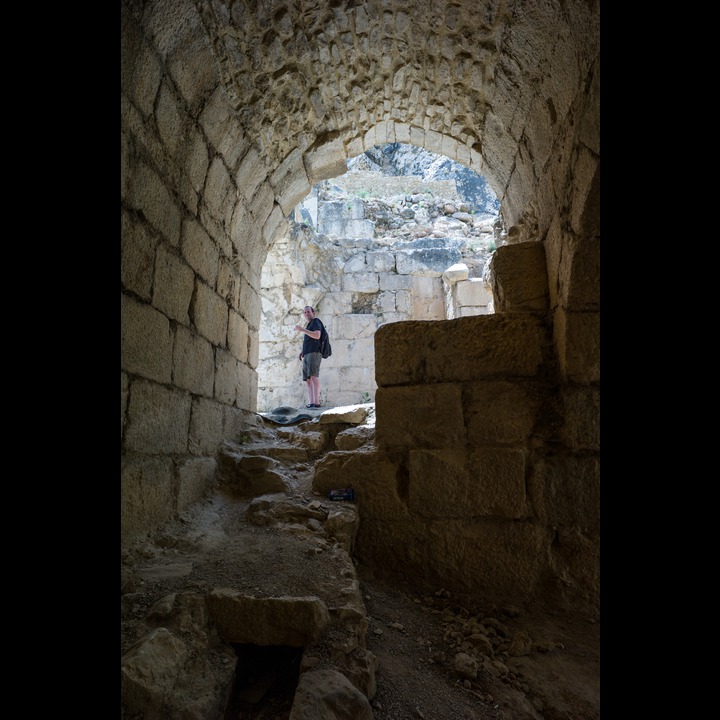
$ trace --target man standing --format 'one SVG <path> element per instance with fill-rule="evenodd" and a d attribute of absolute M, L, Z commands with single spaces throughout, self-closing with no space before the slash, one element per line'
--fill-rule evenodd
<path fill-rule="evenodd" d="M 319 370 L 322 358 L 320 350 L 320 341 L 322 324 L 315 314 L 314 309 L 310 306 L 305 306 L 303 313 L 307 326 L 295 325 L 295 331 L 304 333 L 302 350 L 298 356 L 302 364 L 302 372 L 303 380 L 307 383 L 308 401 L 305 408 L 319 408 L 320 390 Z"/>

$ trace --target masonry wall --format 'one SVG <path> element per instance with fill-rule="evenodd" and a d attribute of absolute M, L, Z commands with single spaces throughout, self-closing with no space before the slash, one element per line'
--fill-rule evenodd
<path fill-rule="evenodd" d="M 218 447 L 224 438 L 235 436 L 256 408 L 260 299 L 258 281 L 268 236 L 279 223 L 265 169 L 235 118 L 228 114 L 223 92 L 211 75 L 203 77 L 213 90 L 191 71 L 199 64 L 213 67 L 208 48 L 178 28 L 175 43 L 161 33 L 153 38 L 130 13 L 124 11 L 121 122 L 121 529 L 126 542 L 163 523 L 206 494 L 214 482 Z"/>
<path fill-rule="evenodd" d="M 503 279 L 504 313 L 443 321 L 418 321 L 389 324 L 379 328 L 374 340 L 377 383 L 375 442 L 360 453 L 333 451 L 317 464 L 313 487 L 321 494 L 338 487 L 353 487 L 361 519 L 354 552 L 361 563 L 389 579 L 398 578 L 431 591 L 447 588 L 500 603 L 511 601 L 525 606 L 543 602 L 592 613 L 599 608 L 599 387 L 558 384 L 558 366 L 553 360 L 552 337 L 545 319 L 549 294 L 540 272 L 546 261 L 542 243 L 526 243 L 498 249 L 502 262 L 524 270 Z"/>
<path fill-rule="evenodd" d="M 286 237 L 277 239 L 270 251 L 262 276 L 263 313 L 258 374 L 258 410 L 263 413 L 282 405 L 302 408 L 308 399 L 298 356 L 303 338 L 294 331 L 295 324 L 305 324 L 302 311 L 306 303 L 314 307 L 330 333 L 333 355 L 321 363 L 321 405 L 338 406 L 374 401 L 376 392 L 374 342 L 375 331 L 387 323 L 419 319 L 446 319 L 492 312 L 492 294 L 488 283 L 480 277 L 471 277 L 465 259 L 473 255 L 464 236 L 428 237 L 421 240 L 392 243 L 375 236 L 374 222 L 367 217 L 362 200 L 352 197 L 341 201 L 317 203 L 317 189 L 304 204 L 295 209 L 296 223 L 306 219 L 312 227 L 296 225 Z M 454 180 L 423 184 L 401 177 L 383 179 L 382 192 L 393 195 L 407 189 L 430 187 L 455 198 Z M 355 187 L 347 174 L 342 179 L 342 187 Z M 364 174 L 356 187 L 366 187 L 370 182 Z M 492 220 L 485 221 L 488 237 L 492 237 Z"/>
<path fill-rule="evenodd" d="M 454 8 L 463 22 L 446 23 L 442 3 L 319 4 L 315 15 L 288 1 L 269 14 L 264 3 L 208 4 L 189 0 L 121 2 L 121 504 L 123 542 L 157 528 L 212 488 L 218 446 L 254 419 L 261 320 L 266 310 L 261 281 L 266 254 L 294 209 L 316 183 L 344 172 L 347 159 L 385 142 L 408 142 L 451 158 L 487 177 L 500 200 L 510 251 L 495 253 L 494 315 L 455 318 L 441 335 L 425 331 L 438 325 L 432 301 L 412 304 L 419 318 L 404 342 L 419 352 L 398 357 L 380 350 L 406 323 L 392 321 L 374 330 L 379 428 L 397 401 L 419 423 L 397 435 L 380 429 L 383 456 L 372 464 L 364 451 L 349 459 L 375 488 L 361 505 L 382 534 L 384 513 L 403 545 L 397 551 L 419 577 L 437 581 L 447 559 L 459 587 L 482 587 L 553 588 L 566 599 L 597 599 L 597 430 L 599 410 L 599 247 L 600 243 L 599 5 L 580 1 L 524 4 L 522 13 L 505 4 L 460 1 Z M 324 257 L 310 237 L 298 237 L 294 249 L 305 261 L 283 269 L 291 283 L 284 326 L 297 322 L 292 287 L 303 285 L 297 299 L 322 308 L 330 292 L 345 306 L 365 308 L 375 270 L 355 270 L 352 285 L 322 286 L 317 278 L 343 270 L 342 244 L 333 258 Z M 488 340 L 473 356 L 472 376 L 459 376 L 452 361 L 446 373 L 417 372 L 442 360 L 451 328 L 460 328 L 463 342 L 473 346 L 476 334 Z M 431 517 L 425 494 L 439 483 L 425 468 L 448 469 L 443 497 L 465 498 L 463 518 L 453 517 L 445 500 L 442 517 Z M 353 357 L 368 357 L 366 312 L 353 312 Z M 543 424 L 530 430 L 519 421 L 491 434 L 501 415 L 524 410 Z M 396 547 L 364 536 L 364 556 L 386 561 Z M 540 352 L 543 358 L 534 375 L 514 374 L 518 358 Z M 496 318 L 517 313 L 533 314 L 544 334 L 531 333 L 534 324 Z M 546 283 L 545 311 L 535 310 L 541 283 Z M 492 364 L 508 346 L 508 367 Z M 407 377 L 387 376 L 402 361 Z M 357 56 L 367 59 L 361 76 L 355 75 Z M 438 278 L 420 274 L 421 285 Z"/>

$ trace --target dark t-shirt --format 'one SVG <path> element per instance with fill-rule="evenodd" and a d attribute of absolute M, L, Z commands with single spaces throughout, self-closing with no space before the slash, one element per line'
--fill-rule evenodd
<path fill-rule="evenodd" d="M 306 334 L 303 334 L 303 341 L 302 352 L 304 356 L 314 352 L 320 352 L 320 339 L 316 339 L 312 338 Z M 312 319 L 306 328 L 308 331 L 322 330 L 322 324 L 318 317 Z"/>

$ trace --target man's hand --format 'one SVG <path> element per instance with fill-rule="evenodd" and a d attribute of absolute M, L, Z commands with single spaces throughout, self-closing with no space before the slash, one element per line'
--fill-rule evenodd
<path fill-rule="evenodd" d="M 301 362 L 303 358 L 303 354 L 301 351 L 299 354 L 299 359 Z"/>

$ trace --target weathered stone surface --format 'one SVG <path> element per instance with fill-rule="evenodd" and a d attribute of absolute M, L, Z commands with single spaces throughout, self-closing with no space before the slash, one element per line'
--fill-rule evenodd
<path fill-rule="evenodd" d="M 165 628 L 158 628 L 144 638 L 142 642 L 123 659 L 121 668 L 123 704 L 128 712 L 155 713 L 160 715 L 166 700 L 171 694 L 187 656 L 187 651 L 182 641 Z"/>
<path fill-rule="evenodd" d="M 516 383 L 503 381 L 469 383 L 464 386 L 464 411 L 468 446 L 480 446 L 488 444 L 521 444 L 527 442 L 537 422 L 543 397 L 542 392 L 536 384 L 527 382 Z"/>
<path fill-rule="evenodd" d="M 337 451 L 328 453 L 316 463 L 312 489 L 324 495 L 333 489 L 352 488 L 355 493 L 355 498 L 364 517 L 373 518 L 408 518 L 406 502 L 400 495 L 401 480 L 398 466 L 389 460 L 385 454 L 372 448 L 364 447 L 354 452 Z"/>
<path fill-rule="evenodd" d="M 334 407 L 327 410 L 322 413 L 319 419 L 320 424 L 339 423 L 348 423 L 359 424 L 364 422 L 373 409 L 372 404 L 367 403 L 365 404 L 351 405 Z"/>
<path fill-rule="evenodd" d="M 342 720 L 348 718 L 355 720 L 372 720 L 373 712 L 368 699 L 343 675 L 337 671 L 321 669 L 307 671 L 300 676 L 289 720 Z"/>
<path fill-rule="evenodd" d="M 208 594 L 207 603 L 211 617 L 222 637 L 227 641 L 233 643 L 250 643 L 260 645 L 284 645 L 300 647 L 310 644 L 318 638 L 330 621 L 327 608 L 323 602 L 316 597 L 293 597 L 257 598 L 243 595 L 231 589 L 218 588 Z"/>
<path fill-rule="evenodd" d="M 191 397 L 187 392 L 169 389 L 164 386 L 146 381 L 135 380 L 131 385 L 128 412 L 128 421 L 124 438 L 125 447 L 131 451 L 151 454 L 174 453 L 187 453 L 187 439 L 190 419 Z"/>
<path fill-rule="evenodd" d="M 338 324 L 336 356 L 323 366 L 323 402 L 348 404 L 379 387 L 459 384 L 461 400 L 453 426 L 468 432 L 467 395 L 472 382 L 539 380 L 560 400 L 566 388 L 599 388 L 599 5 L 570 0 L 566 4 L 530 3 L 515 13 L 502 4 L 460 2 L 449 10 L 442 4 L 383 5 L 383 13 L 372 13 L 362 4 L 325 6 L 305 15 L 289 7 L 244 13 L 249 4 L 148 1 L 141 6 L 123 1 L 121 111 L 121 199 L 123 215 L 123 304 L 139 304 L 123 322 L 122 373 L 123 461 L 140 454 L 155 455 L 170 467 L 170 499 L 152 483 L 153 472 L 129 484 L 134 529 L 177 511 L 182 488 L 176 470 L 190 459 L 207 459 L 255 408 L 260 349 L 262 270 L 270 245 L 291 231 L 286 220 L 309 187 L 306 167 L 329 168 L 382 142 L 409 142 L 454 158 L 487 175 L 501 202 L 508 251 L 500 253 L 495 274 L 503 296 L 489 325 L 468 324 L 450 338 L 426 325 L 408 334 L 404 347 L 389 349 L 381 331 L 409 318 L 445 321 L 450 303 L 439 276 L 391 277 L 364 258 L 378 276 L 378 291 L 359 286 L 342 291 L 342 266 L 361 246 L 339 238 L 332 261 L 316 265 L 312 238 L 293 238 L 290 251 L 309 259 L 287 271 L 293 281 L 277 312 L 308 302 L 321 305 L 330 293 L 334 304 L 379 324 L 373 369 L 366 359 L 373 335 L 359 337 Z M 552 558 L 545 577 L 578 580 L 576 585 L 557 583 L 592 603 L 597 599 L 597 536 L 574 526 L 562 527 L 549 554 L 549 531 L 538 524 L 543 541 L 513 546 L 521 555 Z M 561 442 L 571 454 L 597 455 L 596 395 L 589 393 L 550 409 L 555 413 L 532 439 L 528 478 L 536 470 L 535 459 Z M 183 353 L 173 357 L 178 325 L 208 343 L 216 357 L 213 396 L 223 415 L 222 429 L 214 421 L 202 432 L 189 413 L 206 391 L 205 363 L 197 362 L 196 343 L 181 342 Z M 397 444 L 398 460 L 379 472 L 383 494 L 398 496 L 393 512 L 407 500 L 407 445 Z M 443 552 L 422 552 L 450 537 L 434 527 L 408 551 L 414 572 L 432 560 L 427 576 L 442 569 Z M 247 362 L 229 344 L 227 311 L 232 308 L 247 322 Z M 300 407 L 306 401 L 297 363 L 286 362 L 287 370 L 277 388 Z M 525 452 L 520 404 L 501 430 L 512 438 L 512 450 Z M 541 325 L 506 334 L 498 330 L 502 315 L 536 316 Z M 181 230 L 191 217 L 207 239 L 187 244 Z M 384 555 L 382 527 L 376 538 L 365 535 L 377 558 Z M 490 441 L 486 419 L 472 442 L 481 448 Z M 416 62 L 418 37 L 427 39 L 427 62 Z M 473 228 L 462 215 L 446 226 L 470 233 Z M 426 222 L 417 201 L 409 210 L 419 227 Z M 495 543 L 490 533 L 474 550 L 480 556 Z M 365 58 L 367 78 L 357 76 L 357 57 Z M 433 433 L 429 421 L 418 435 L 422 441 Z M 443 411 L 436 420 L 437 433 L 448 419 Z M 213 281 L 215 248 L 218 254 L 218 282 Z M 531 257 L 543 245 L 546 262 Z M 459 323 L 467 307 L 452 308 Z M 237 267 L 236 289 L 229 267 Z M 532 574 L 516 573 L 519 584 Z M 557 476 L 577 470 L 569 464 Z M 326 267 L 334 270 L 324 286 Z M 428 94 L 431 87 L 452 89 Z"/>
<path fill-rule="evenodd" d="M 240 495 L 253 497 L 276 492 L 287 492 L 290 488 L 287 478 L 277 469 L 281 467 L 277 461 L 269 457 L 261 455 L 248 455 L 225 443 L 220 452 L 218 462 L 218 479 L 220 483 L 227 486 Z"/>
<path fill-rule="evenodd" d="M 499 247 L 493 255 L 491 261 L 493 273 L 493 294 L 496 311 L 505 312 L 529 312 L 542 313 L 548 311 L 548 291 L 545 252 L 543 243 L 537 241 Z"/>
<path fill-rule="evenodd" d="M 158 525 L 170 518 L 174 512 L 173 481 L 173 465 L 169 458 L 145 458 L 126 460 L 121 466 L 121 499 L 120 514 L 122 535 L 127 540 L 137 537 L 148 527 Z"/>
<path fill-rule="evenodd" d="M 358 448 L 365 444 L 373 442 L 375 433 L 374 426 L 361 426 L 346 429 L 339 432 L 335 438 L 335 444 L 338 450 L 353 450 Z"/>
<path fill-rule="evenodd" d="M 198 335 L 183 327 L 177 327 L 173 357 L 174 379 L 178 386 L 195 394 L 212 398 L 213 394 L 215 375 L 215 360 L 212 345 L 203 337 Z"/>
<path fill-rule="evenodd" d="M 411 451 L 409 457 L 408 508 L 424 518 L 502 517 L 516 519 L 527 515 L 525 489 L 525 459 L 520 451 L 504 448 L 493 448 L 475 452 L 467 457 L 462 453 L 447 451 Z"/>
<path fill-rule="evenodd" d="M 121 299 L 121 362 L 127 372 L 140 375 L 149 379 L 166 383 L 170 381 L 172 365 L 172 338 L 168 318 L 151 307 L 140 303 L 122 294 Z"/>
<path fill-rule="evenodd" d="M 287 217 L 298 202 L 310 192 L 310 184 L 306 174 L 302 156 L 299 150 L 295 149 L 291 151 L 270 176 L 270 183 L 275 191 L 276 199 L 282 210 L 283 217 Z"/>
<path fill-rule="evenodd" d="M 534 472 L 528 483 L 528 492 L 536 514 L 542 523 L 555 527 L 563 525 L 582 529 L 589 534 L 594 534 L 599 531 L 600 521 L 600 463 L 597 457 L 554 456 L 546 458 L 536 463 Z"/>
<path fill-rule="evenodd" d="M 304 161 L 309 183 L 313 185 L 322 180 L 335 177 L 347 172 L 346 156 L 343 141 L 338 137 L 332 138 L 321 138 L 304 154 Z"/>
<path fill-rule="evenodd" d="M 461 385 L 444 384 L 391 387 L 380 387 L 376 394 L 376 405 L 377 423 L 375 435 L 378 446 L 384 449 L 401 447 L 406 448 L 424 447 L 429 448 L 464 448 L 466 444 L 466 434 L 463 419 Z"/>
<path fill-rule="evenodd" d="M 456 282 L 468 279 L 469 271 L 467 265 L 464 263 L 459 263 L 452 265 L 445 270 L 442 277 L 449 282 Z"/>
<path fill-rule="evenodd" d="M 536 375 L 542 361 L 542 350 L 547 342 L 541 320 L 525 315 L 490 315 L 460 318 L 443 322 L 421 321 L 388 324 L 379 328 L 375 336 L 376 374 L 378 384 L 383 386 L 436 383 L 469 382 L 484 378 L 491 379 L 508 375 L 531 377 Z"/>
<path fill-rule="evenodd" d="M 450 267 L 459 262 L 462 256 L 459 250 L 436 248 L 428 248 L 426 249 L 396 249 L 396 264 L 398 272 L 402 274 L 419 275 L 426 275 L 440 277 Z"/>
<path fill-rule="evenodd" d="M 137 712 L 147 717 L 181 717 L 196 720 L 219 716 L 224 712 L 233 684 L 236 660 L 231 648 L 220 641 L 216 633 L 208 628 L 208 615 L 205 599 L 194 593 L 171 594 L 156 603 L 148 614 L 148 620 L 152 625 L 165 625 L 152 629 L 123 656 L 121 667 L 121 687 L 123 706 L 127 711 Z"/>

